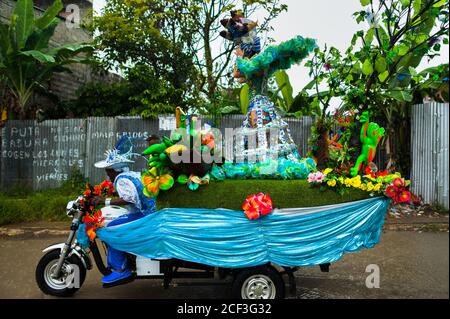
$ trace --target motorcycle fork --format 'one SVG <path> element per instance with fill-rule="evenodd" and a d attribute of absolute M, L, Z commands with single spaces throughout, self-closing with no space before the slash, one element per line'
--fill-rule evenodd
<path fill-rule="evenodd" d="M 61 275 L 61 270 L 65 260 L 67 257 L 70 250 L 77 231 L 80 223 L 81 213 L 77 213 L 77 215 L 73 218 L 72 223 L 70 229 L 71 230 L 69 235 L 62 249 L 61 250 L 59 259 L 56 267 L 52 275 L 52 277 L 56 279 L 60 277 Z"/>

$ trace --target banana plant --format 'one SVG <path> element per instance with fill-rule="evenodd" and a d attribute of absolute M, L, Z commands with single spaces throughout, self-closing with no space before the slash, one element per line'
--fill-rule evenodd
<path fill-rule="evenodd" d="M 54 33 L 59 21 L 57 15 L 63 8 L 62 0 L 57 0 L 39 17 L 34 17 L 33 0 L 18 0 L 11 16 L 9 24 L 0 24 L 0 76 L 16 98 L 23 114 L 26 112 L 29 100 L 36 88 L 46 84 L 56 72 L 71 72 L 66 66 L 75 63 L 92 63 L 88 56 L 95 49 L 92 45 L 83 43 L 77 44 L 67 44 L 59 47 L 49 48 L 49 42 Z M 84 53 L 82 57 L 78 55 Z"/>

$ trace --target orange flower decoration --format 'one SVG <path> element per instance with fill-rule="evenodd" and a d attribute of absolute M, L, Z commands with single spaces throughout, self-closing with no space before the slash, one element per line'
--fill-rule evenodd
<path fill-rule="evenodd" d="M 93 241 L 96 237 L 96 230 L 103 227 L 104 218 L 100 209 L 97 212 L 90 216 L 88 215 L 83 218 L 83 223 L 86 224 L 86 232 L 90 240 Z"/>
<path fill-rule="evenodd" d="M 208 146 L 210 149 L 214 149 L 215 145 L 214 135 L 211 133 L 207 133 L 202 135 L 202 139 L 201 144 L 204 145 Z"/>
<path fill-rule="evenodd" d="M 143 192 L 145 196 L 153 198 L 157 196 L 160 190 L 168 190 L 173 187 L 174 183 L 174 179 L 166 170 L 159 171 L 155 168 L 153 168 L 142 175 L 141 179 L 142 185 L 143 183 L 144 188 Z"/>

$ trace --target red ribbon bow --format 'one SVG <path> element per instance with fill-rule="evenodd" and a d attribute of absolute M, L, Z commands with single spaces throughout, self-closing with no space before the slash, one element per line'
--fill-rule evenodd
<path fill-rule="evenodd" d="M 258 193 L 260 194 L 254 195 L 254 194 L 247 197 L 244 204 L 242 206 L 244 212 L 249 220 L 255 220 L 259 218 L 263 215 L 266 215 L 271 213 L 273 209 L 273 205 L 270 196 L 262 193 Z"/>

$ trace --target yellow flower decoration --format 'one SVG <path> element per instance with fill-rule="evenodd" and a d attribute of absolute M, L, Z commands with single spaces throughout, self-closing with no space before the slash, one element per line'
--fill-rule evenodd
<path fill-rule="evenodd" d="M 368 182 L 370 183 L 367 183 L 367 191 L 371 192 L 372 191 L 374 190 L 374 186 L 372 182 Z"/>
<path fill-rule="evenodd" d="M 381 190 L 382 184 L 380 183 L 379 183 L 374 186 L 374 191 L 379 192 Z"/>
<path fill-rule="evenodd" d="M 328 186 L 333 187 L 337 186 L 336 185 L 336 180 L 331 180 L 327 182 Z"/>
<path fill-rule="evenodd" d="M 361 180 L 360 176 L 357 176 L 351 179 L 351 185 L 356 188 L 360 188 L 361 184 Z"/>
<path fill-rule="evenodd" d="M 368 190 L 367 189 L 367 185 L 363 183 L 362 185 L 361 183 L 360 189 L 364 191 Z"/>
<path fill-rule="evenodd" d="M 344 181 L 345 186 L 347 187 L 351 187 L 352 183 L 352 180 L 350 178 L 346 178 Z"/>
<path fill-rule="evenodd" d="M 329 168 L 328 168 L 324 170 L 323 173 L 325 175 L 327 175 L 333 171 L 333 169 Z"/>

